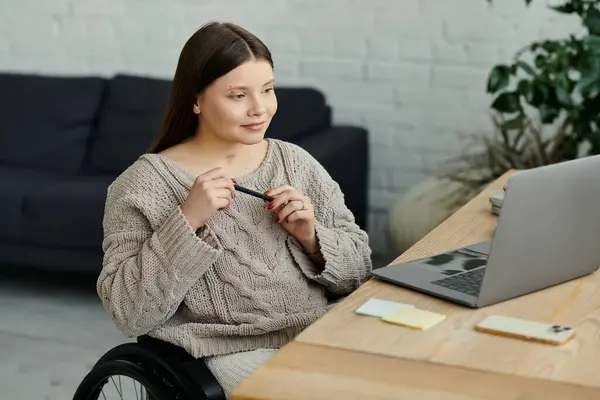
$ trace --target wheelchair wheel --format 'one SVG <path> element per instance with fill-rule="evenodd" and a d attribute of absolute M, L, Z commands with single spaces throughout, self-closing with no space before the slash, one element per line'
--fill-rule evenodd
<path fill-rule="evenodd" d="M 137 364 L 123 360 L 111 360 L 96 365 L 85 377 L 78 388 L 72 400 L 110 400 L 114 399 L 125 400 L 173 400 L 181 398 L 174 387 L 166 384 L 163 380 L 147 371 Z"/>
<path fill-rule="evenodd" d="M 172 397 L 176 399 L 203 399 L 200 394 L 202 389 L 197 389 L 195 384 L 188 379 L 177 358 L 173 358 L 173 354 L 161 353 L 155 350 L 151 350 L 138 343 L 126 343 L 117 346 L 106 353 L 98 360 L 93 368 L 94 369 L 113 361 L 126 361 L 137 366 L 144 373 L 146 377 L 152 377 L 152 382 L 159 381 L 165 386 L 169 387 L 171 391 L 177 393 L 179 397 Z M 185 353 L 185 357 L 192 357 Z M 183 356 L 183 350 L 181 354 Z"/>

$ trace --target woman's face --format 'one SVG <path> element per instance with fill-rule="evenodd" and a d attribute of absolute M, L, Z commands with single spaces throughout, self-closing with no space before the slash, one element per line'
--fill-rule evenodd
<path fill-rule="evenodd" d="M 199 115 L 199 126 L 201 135 L 207 134 L 229 142 L 245 144 L 254 144 L 263 140 L 266 131 L 277 109 L 277 101 L 274 91 L 274 79 L 273 70 L 268 61 L 258 59 L 246 62 L 213 82 L 198 99 L 194 107 L 194 112 Z"/>

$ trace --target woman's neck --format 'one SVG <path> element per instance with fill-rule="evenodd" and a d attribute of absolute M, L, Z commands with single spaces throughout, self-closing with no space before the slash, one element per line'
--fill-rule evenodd
<path fill-rule="evenodd" d="M 213 135 L 198 132 L 189 140 L 188 145 L 194 149 L 194 153 L 201 155 L 204 160 L 216 162 L 223 161 L 227 163 L 231 163 L 243 158 L 243 156 L 248 149 L 246 145 L 238 143 L 223 140 Z"/>
<path fill-rule="evenodd" d="M 162 153 L 180 165 L 180 167 L 189 173 L 190 175 L 197 176 L 217 167 L 225 168 L 228 174 L 233 177 L 243 177 L 255 170 L 260 166 L 266 156 L 269 145 L 266 141 L 257 146 L 229 142 L 215 137 L 197 134 L 184 142 L 162 152 Z"/>

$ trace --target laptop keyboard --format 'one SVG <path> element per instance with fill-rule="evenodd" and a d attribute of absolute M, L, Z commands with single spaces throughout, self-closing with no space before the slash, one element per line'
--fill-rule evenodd
<path fill-rule="evenodd" d="M 462 273 L 438 280 L 431 282 L 434 284 L 458 291 L 459 292 L 475 296 L 479 295 L 481 285 L 486 267 L 481 267 Z"/>

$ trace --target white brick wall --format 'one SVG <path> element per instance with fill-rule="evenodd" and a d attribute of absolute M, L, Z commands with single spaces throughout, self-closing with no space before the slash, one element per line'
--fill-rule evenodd
<path fill-rule="evenodd" d="M 111 74 L 121 71 L 171 78 L 181 46 L 198 25 L 210 20 L 233 21 L 262 37 L 274 54 L 278 82 L 283 85 L 313 85 L 323 90 L 334 108 L 336 122 L 364 124 L 371 133 L 372 163 L 370 196 L 371 200 L 371 222 L 369 230 L 375 252 L 381 255 L 386 251 L 386 213 L 392 201 L 425 177 L 423 169 L 434 167 L 444 158 L 455 154 L 457 149 L 456 134 L 490 128 L 485 108 L 490 102 L 484 91 L 487 72 L 494 63 L 509 59 L 518 48 L 535 38 L 562 35 L 575 29 L 574 21 L 547 11 L 544 0 L 534 0 L 534 6 L 528 9 L 521 0 L 496 0 L 491 8 L 485 0 L 256 0 L 205 0 L 0 0 L 0 70 L 35 71 L 59 74 Z"/>

